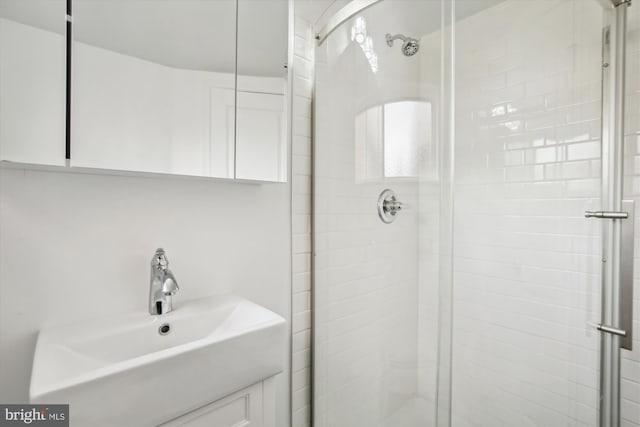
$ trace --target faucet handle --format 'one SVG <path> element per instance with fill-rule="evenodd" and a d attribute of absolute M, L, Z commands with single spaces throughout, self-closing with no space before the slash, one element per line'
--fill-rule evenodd
<path fill-rule="evenodd" d="M 178 284 L 170 270 L 167 270 L 169 273 L 168 277 L 166 277 L 162 285 L 162 291 L 164 295 L 174 295 L 179 289 L 179 288 Z"/>
<path fill-rule="evenodd" d="M 151 266 L 156 268 L 159 269 L 164 269 L 168 268 L 169 262 L 168 258 L 166 256 L 165 252 L 163 248 L 158 248 L 154 254 L 152 259 L 151 262 Z"/>

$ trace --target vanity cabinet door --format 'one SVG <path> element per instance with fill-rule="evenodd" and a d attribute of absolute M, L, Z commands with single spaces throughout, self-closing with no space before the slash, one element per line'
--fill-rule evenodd
<path fill-rule="evenodd" d="M 65 165 L 65 138 L 66 86 L 65 82 L 66 0 L 0 0 L 0 160 L 23 163 L 45 165 Z"/>
<path fill-rule="evenodd" d="M 263 383 L 259 383 L 250 387 L 184 415 L 160 426 L 163 427 L 263 427 Z"/>

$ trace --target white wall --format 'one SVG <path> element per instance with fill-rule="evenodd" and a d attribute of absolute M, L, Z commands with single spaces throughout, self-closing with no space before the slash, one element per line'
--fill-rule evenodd
<path fill-rule="evenodd" d="M 164 247 L 181 288 L 175 299 L 184 300 L 213 294 L 232 292 L 270 308 L 289 319 L 290 265 L 290 190 L 287 184 L 253 185 L 194 179 L 133 177 L 51 172 L 3 168 L 0 172 L 0 382 L 0 402 L 27 402 L 31 364 L 37 331 L 41 328 L 115 313 L 147 310 L 149 261 L 156 247 Z M 279 377 L 278 414 L 279 425 L 285 425 L 288 418 L 288 371 Z"/>

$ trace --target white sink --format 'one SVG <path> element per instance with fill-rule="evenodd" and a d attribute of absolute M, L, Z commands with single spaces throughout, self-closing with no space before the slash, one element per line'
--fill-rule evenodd
<path fill-rule="evenodd" d="M 286 345 L 286 319 L 260 306 L 236 296 L 216 296 L 175 305 L 174 311 L 161 316 L 152 316 L 146 313 L 99 319 L 68 326 L 40 331 L 35 352 L 29 396 L 32 403 L 70 403 L 70 425 L 87 426 L 134 426 L 157 425 L 278 373 L 284 369 Z M 171 327 L 168 334 L 160 335 L 159 328 L 166 323 Z"/>

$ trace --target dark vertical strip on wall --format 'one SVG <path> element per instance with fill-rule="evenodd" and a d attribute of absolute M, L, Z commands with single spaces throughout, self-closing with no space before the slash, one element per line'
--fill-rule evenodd
<path fill-rule="evenodd" d="M 71 62 L 72 34 L 72 23 L 71 19 L 72 13 L 72 0 L 66 0 L 66 98 L 65 117 L 66 122 L 65 125 L 65 159 L 69 160 L 71 157 L 71 72 L 72 72 L 71 68 L 72 60 Z"/>
<path fill-rule="evenodd" d="M 238 128 L 237 124 L 238 110 L 238 55 L 239 16 L 240 10 L 239 0 L 236 0 L 235 27 L 235 48 L 234 93 L 234 149 L 233 153 L 234 157 L 233 164 L 233 172 L 230 178 L 239 179 L 237 172 L 238 168 L 237 157 L 237 132 Z"/>

